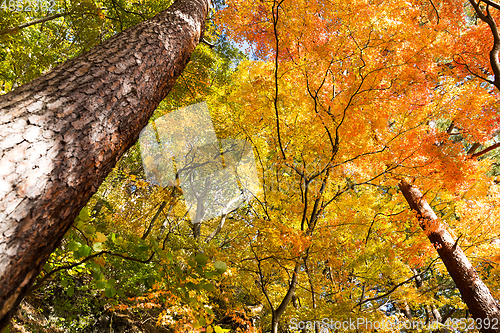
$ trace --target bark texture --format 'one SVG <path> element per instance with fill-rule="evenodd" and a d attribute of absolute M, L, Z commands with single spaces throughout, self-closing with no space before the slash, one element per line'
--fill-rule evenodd
<path fill-rule="evenodd" d="M 210 0 L 178 0 L 166 11 L 117 35 L 86 53 L 59 66 L 46 74 L 14 91 L 0 97 L 0 330 L 7 325 L 17 306 L 40 271 L 49 255 L 58 245 L 76 216 L 122 155 L 136 140 L 160 101 L 167 95 L 202 37 Z"/>
<path fill-rule="evenodd" d="M 400 181 L 399 187 L 408 203 L 411 209 L 416 211 L 419 219 L 420 225 L 436 249 L 448 272 L 452 278 L 460 292 L 463 300 L 467 305 L 471 314 L 476 319 L 489 319 L 491 323 L 500 323 L 500 307 L 469 261 L 465 254 L 447 230 L 445 225 L 439 221 L 436 215 L 419 190 L 404 181 Z M 481 332 L 500 332 L 500 325 L 496 324 L 497 329 L 481 329 Z"/>

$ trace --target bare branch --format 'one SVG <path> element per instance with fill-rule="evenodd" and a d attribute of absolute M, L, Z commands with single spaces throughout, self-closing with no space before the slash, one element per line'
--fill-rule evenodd
<path fill-rule="evenodd" d="M 279 90 L 278 77 L 278 68 L 279 46 L 278 27 L 279 11 L 282 1 L 277 4 L 277 6 L 273 5 L 272 11 L 273 21 L 273 29 L 274 33 L 276 50 L 275 59 L 275 69 L 274 73 L 275 87 L 274 106 L 276 117 L 277 136 L 280 150 L 283 156 L 283 159 L 286 160 L 286 156 L 282 145 L 280 131 L 280 123 L 278 107 L 278 94 Z"/>
<path fill-rule="evenodd" d="M 497 148 L 500 147 L 500 142 L 499 142 L 481 151 L 474 154 L 472 154 L 471 158 L 476 158 L 481 156 L 491 151 L 492 150 Z"/>
<path fill-rule="evenodd" d="M 437 20 L 437 24 L 439 24 L 440 18 L 439 13 L 433 1 L 431 0 L 429 0 L 436 14 Z"/>
<path fill-rule="evenodd" d="M 209 42 L 205 39 L 204 38 L 200 41 L 203 43 L 207 45 L 211 48 L 215 47 L 215 46 L 214 44 Z"/>
<path fill-rule="evenodd" d="M 500 10 L 500 5 L 492 1 L 488 0 L 481 0 L 477 2 L 473 0 L 469 0 L 474 9 L 478 16 L 481 20 L 489 25 L 492 34 L 494 38 L 494 43 L 489 55 L 490 57 L 490 64 L 492 68 L 494 75 L 494 79 L 493 84 L 500 90 L 500 63 L 499 59 L 500 51 L 500 36 L 496 22 L 491 15 L 489 10 L 489 6 L 493 7 Z M 487 5 L 486 10 L 486 14 L 482 11 L 479 5 L 481 1 Z"/>
<path fill-rule="evenodd" d="M 151 231 L 155 222 L 163 210 L 167 203 L 167 201 L 163 201 L 160 206 L 155 215 L 151 221 L 147 229 L 141 238 L 143 240 L 145 240 Z"/>
<path fill-rule="evenodd" d="M 467 155 L 471 155 L 475 153 L 474 152 L 481 146 L 481 144 L 476 142 L 476 144 L 475 142 L 467 152 Z"/>
<path fill-rule="evenodd" d="M 0 30 L 0 35 L 15 33 L 20 30 L 27 27 L 53 20 L 57 18 L 65 16 L 71 14 L 69 13 L 60 13 L 56 14 L 41 18 L 13 27 L 11 27 L 4 29 Z"/>
<path fill-rule="evenodd" d="M 237 209 L 235 209 L 231 211 L 229 211 L 230 207 L 235 203 L 242 198 L 241 194 L 240 196 L 236 197 L 227 204 L 225 209 L 223 211 L 222 217 L 220 222 L 216 229 L 206 238 L 206 243 L 209 243 L 222 229 L 225 223 L 228 214 Z"/>
<path fill-rule="evenodd" d="M 480 0 L 490 6 L 499 10 L 500 10 L 500 4 L 496 3 L 496 2 L 489 0 Z"/>
<path fill-rule="evenodd" d="M 146 260 L 144 260 L 128 257 L 122 254 L 114 253 L 110 251 L 101 251 L 89 256 L 78 262 L 72 264 L 59 267 L 47 273 L 38 283 L 34 285 L 30 288 L 30 292 L 37 289 L 41 287 L 46 280 L 51 276 L 57 272 L 63 270 L 68 270 L 72 268 L 76 267 L 96 257 L 106 254 L 119 257 L 124 259 L 138 262 L 142 263 L 146 263 L 150 262 L 156 252 L 152 252 L 151 256 Z"/>

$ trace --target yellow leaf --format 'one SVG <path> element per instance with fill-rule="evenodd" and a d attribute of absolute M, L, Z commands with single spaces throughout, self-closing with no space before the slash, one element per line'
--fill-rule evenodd
<path fill-rule="evenodd" d="M 96 232 L 96 240 L 101 243 L 104 243 L 107 239 L 107 238 L 104 234 L 100 232 Z"/>

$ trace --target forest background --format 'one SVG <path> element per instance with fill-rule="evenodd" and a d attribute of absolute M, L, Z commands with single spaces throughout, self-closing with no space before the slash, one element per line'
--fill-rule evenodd
<path fill-rule="evenodd" d="M 487 2 L 425 1 L 239 1 L 215 2 L 208 18 L 205 35 L 172 91 L 157 109 L 151 121 L 185 106 L 206 100 L 218 138 L 244 139 L 252 144 L 263 194 L 238 208 L 202 223 L 198 234 L 186 214 L 182 190 L 175 186 L 160 187 L 146 179 L 138 144 L 129 149 L 81 213 L 44 268 L 8 330 L 17 331 L 142 331 L 153 332 L 292 331 L 294 322 L 330 320 L 407 321 L 439 322 L 460 329 L 458 319 L 471 317 L 447 271 L 397 186 L 403 180 L 421 189 L 440 221 L 445 224 L 495 298 L 499 300 L 500 227 L 498 223 L 498 161 L 495 149 L 499 138 L 498 95 L 498 53 L 490 52 L 499 40 L 495 32 L 499 11 Z M 4 1 L 0 13 L 0 86 L 4 94 L 168 7 L 168 1 L 50 1 L 33 12 Z"/>

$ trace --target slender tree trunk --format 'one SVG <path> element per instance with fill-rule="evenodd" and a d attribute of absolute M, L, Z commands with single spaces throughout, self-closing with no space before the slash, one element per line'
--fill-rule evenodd
<path fill-rule="evenodd" d="M 159 216 L 163 211 L 164 207 L 167 205 L 167 201 L 163 201 L 160 206 L 150 223 L 147 229 L 141 238 L 144 240 L 146 239 L 152 230 L 154 226 L 155 221 L 157 220 Z"/>
<path fill-rule="evenodd" d="M 279 323 L 279 318 L 276 318 L 274 315 L 272 318 L 271 332 L 274 333 L 278 333 Z"/>
<path fill-rule="evenodd" d="M 90 51 L 64 63 L 45 75 L 7 94 L 0 97 L 0 329 L 5 327 L 50 254 L 58 245 L 76 216 L 122 155 L 136 140 L 160 101 L 166 96 L 189 60 L 191 54 L 202 37 L 210 0 L 178 0 L 166 11 L 115 36 Z"/>
<path fill-rule="evenodd" d="M 312 308 L 315 310 L 317 308 L 316 297 L 316 293 L 314 287 L 313 281 L 311 275 L 308 265 L 307 261 L 308 259 L 308 254 L 306 258 L 304 258 L 304 267 L 307 275 L 310 288 L 311 292 L 311 294 Z M 319 333 L 320 326 L 314 325 L 315 332 L 318 333 Z M 306 252 L 309 253 L 309 252 L 310 251 Z"/>
<path fill-rule="evenodd" d="M 446 229 L 445 225 L 441 223 L 419 190 L 404 181 L 400 181 L 399 187 L 411 208 L 417 212 L 419 219 L 420 225 L 437 251 L 440 257 L 460 292 L 463 300 L 467 305 L 471 314 L 474 318 L 483 320 L 488 318 L 490 323 L 500 323 L 500 308 L 498 304 L 491 294 L 488 288 L 482 281 L 462 250 Z M 483 328 L 480 332 L 500 332 L 500 329 L 492 329 L 491 324 L 489 329 Z"/>
<path fill-rule="evenodd" d="M 401 311 L 405 316 L 406 318 L 410 320 L 413 319 L 413 316 L 410 308 L 407 302 L 405 300 L 401 309 Z"/>
<path fill-rule="evenodd" d="M 286 308 L 295 293 L 296 288 L 298 281 L 298 276 L 300 269 L 300 264 L 296 263 L 287 293 L 280 304 L 277 309 L 272 309 L 272 313 L 271 332 L 274 333 L 278 333 L 278 327 L 280 318 L 285 311 Z"/>

